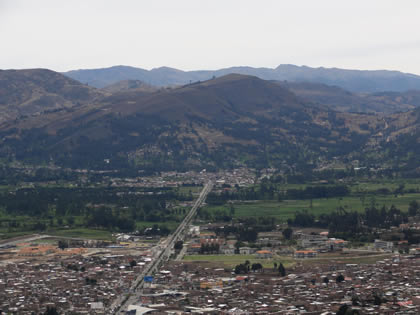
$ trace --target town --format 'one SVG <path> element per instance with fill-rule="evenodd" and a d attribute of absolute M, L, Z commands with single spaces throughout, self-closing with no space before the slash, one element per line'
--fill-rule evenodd
<path fill-rule="evenodd" d="M 95 240 L 84 238 L 59 237 L 42 234 L 2 241 L 0 245 L 0 309 L 7 314 L 24 314 L 41 313 L 55 310 L 60 314 L 178 314 L 187 313 L 210 314 L 251 314 L 256 313 L 309 314 L 344 314 L 349 310 L 363 314 L 417 314 L 420 310 L 420 246 L 403 240 L 383 240 L 379 237 L 372 241 L 359 244 L 331 236 L 328 230 L 317 227 L 298 227 L 267 219 L 265 229 L 256 230 L 252 223 L 238 219 L 227 222 L 207 222 L 200 213 L 203 201 L 210 191 L 210 186 L 205 195 L 194 192 L 195 203 L 175 232 L 169 235 L 128 233 L 115 233 L 110 240 Z M 214 183 L 213 192 L 224 193 L 226 187 L 248 187 L 270 176 L 270 170 L 257 179 L 244 170 L 221 175 L 202 172 L 189 176 L 188 184 L 202 185 L 206 181 Z M 387 233 L 401 234 L 408 229 L 416 231 L 420 229 L 419 221 L 414 217 L 407 222 L 381 230 L 383 235 Z M 157 180 L 169 186 L 182 186 L 185 182 L 173 180 L 181 175 L 169 173 Z"/>

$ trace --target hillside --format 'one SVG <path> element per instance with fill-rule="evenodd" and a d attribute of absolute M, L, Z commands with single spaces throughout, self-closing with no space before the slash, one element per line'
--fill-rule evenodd
<path fill-rule="evenodd" d="M 278 166 L 283 163 L 300 164 L 315 164 L 318 159 L 348 154 L 366 143 L 371 135 L 384 125 L 383 119 L 375 116 L 340 113 L 319 105 L 306 103 L 278 84 L 249 76 L 229 75 L 223 77 L 174 89 L 151 93 L 131 91 L 105 97 L 94 107 L 84 107 L 68 113 L 51 113 L 2 127 L 3 152 L 15 152 L 19 159 L 54 159 L 57 164 L 76 166 L 105 167 L 104 160 L 112 160 L 111 166 L 134 165 L 156 168 L 228 167 L 242 162 L 255 167 L 266 165 Z"/>
<path fill-rule="evenodd" d="M 327 106 L 338 111 L 351 112 L 378 113 L 382 113 L 389 114 L 397 112 L 405 112 L 420 107 L 420 91 L 413 90 L 404 92 L 389 92 L 367 93 L 353 93 L 336 86 L 331 86 L 319 83 L 281 81 L 277 81 L 280 85 L 288 89 L 299 97 L 309 102 L 313 102 Z"/>
<path fill-rule="evenodd" d="M 115 93 L 130 91 L 137 90 L 135 91 L 150 92 L 154 92 L 158 90 L 158 88 L 145 83 L 143 81 L 137 80 L 123 80 L 107 86 L 103 88 L 103 90 L 112 94 Z"/>
<path fill-rule="evenodd" d="M 198 83 L 150 92 L 134 89 L 101 96 L 70 110 L 53 111 L 0 124 L 0 158 L 24 160 L 33 163 L 49 161 L 59 165 L 75 168 L 170 170 L 176 169 L 225 168 L 242 165 L 258 168 L 263 167 L 310 169 L 319 167 L 333 161 L 346 161 L 357 160 L 361 163 L 375 167 L 401 167 L 407 170 L 417 168 L 419 164 L 417 150 L 419 139 L 420 110 L 386 116 L 382 115 L 339 112 L 310 99 L 316 98 L 298 96 L 279 82 L 266 81 L 253 76 L 232 74 Z M 333 87 L 324 87 L 325 91 L 338 95 L 346 92 Z"/>
<path fill-rule="evenodd" d="M 281 65 L 274 69 L 268 68 L 235 67 L 217 70 L 185 71 L 164 67 L 147 70 L 139 68 L 124 66 L 116 66 L 108 68 L 80 70 L 75 70 L 64 73 L 66 75 L 81 82 L 100 88 L 107 86 L 122 80 L 140 80 L 148 84 L 158 86 L 166 86 L 187 84 L 191 82 L 202 81 L 232 73 L 247 75 L 253 75 L 265 80 L 274 80 L 298 82 L 313 82 L 336 86 L 352 92 L 360 92 L 371 93 L 385 91 L 403 92 L 409 90 L 420 90 L 420 76 L 394 71 L 377 70 L 379 71 L 349 70 L 333 68 L 313 68 L 305 66 Z"/>
<path fill-rule="evenodd" d="M 24 116 L 38 115 L 47 111 L 53 111 L 67 108 L 67 109 L 87 104 L 97 98 L 102 97 L 104 93 L 94 88 L 85 86 L 79 82 L 52 71 L 44 69 L 31 69 L 29 70 L 0 70 L 0 123 L 18 118 Z"/>

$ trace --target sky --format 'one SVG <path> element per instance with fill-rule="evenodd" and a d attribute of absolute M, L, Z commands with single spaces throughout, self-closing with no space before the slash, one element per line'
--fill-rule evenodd
<path fill-rule="evenodd" d="M 307 65 L 313 67 L 333 67 L 351 69 L 385 69 L 420 74 L 420 0 L 351 0 L 109 0 L 0 0 L 0 69 L 47 68 L 58 71 L 107 67 L 115 65 L 127 65 L 148 69 L 165 66 L 186 70 L 217 69 L 234 66 L 245 66 L 274 68 L 281 64 Z"/>

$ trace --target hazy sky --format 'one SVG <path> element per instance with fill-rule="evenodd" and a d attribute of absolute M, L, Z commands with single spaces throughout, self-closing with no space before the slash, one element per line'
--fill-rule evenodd
<path fill-rule="evenodd" d="M 258 67 L 275 67 L 280 64 L 290 63 L 300 65 L 334 67 L 357 69 L 389 69 L 420 74 L 420 0 L 287 0 L 95 0 L 0 0 L 0 69 L 41 67 L 61 71 L 83 68 L 95 68 L 124 64 L 149 69 L 162 66 L 168 66 L 186 70 L 219 68 L 243 65 Z"/>

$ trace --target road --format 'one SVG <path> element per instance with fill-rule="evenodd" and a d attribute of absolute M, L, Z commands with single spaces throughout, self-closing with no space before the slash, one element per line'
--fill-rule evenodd
<path fill-rule="evenodd" d="M 171 255 L 172 250 L 176 241 L 183 239 L 186 233 L 186 229 L 191 222 L 196 213 L 197 209 L 202 205 L 213 186 L 213 182 L 209 181 L 204 187 L 191 209 L 177 228 L 175 232 L 168 237 L 165 246 L 159 245 L 160 247 L 156 254 L 152 257 L 152 260 L 134 282 L 128 291 L 133 295 L 121 296 L 115 300 L 110 309 L 110 314 L 117 314 L 120 312 L 124 313 L 127 309 L 129 305 L 134 304 L 140 299 L 140 292 L 144 284 L 144 276 L 151 275 L 157 271 L 164 261 L 168 261 Z"/>

